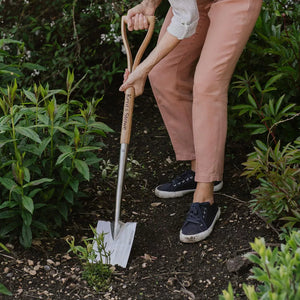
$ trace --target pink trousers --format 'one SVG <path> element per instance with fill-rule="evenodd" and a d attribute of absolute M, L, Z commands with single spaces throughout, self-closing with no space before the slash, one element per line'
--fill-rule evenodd
<path fill-rule="evenodd" d="M 176 156 L 176 160 L 196 160 L 196 182 L 209 182 L 221 180 L 223 175 L 225 146 L 227 127 L 227 100 L 228 87 L 236 64 L 250 36 L 260 11 L 262 0 L 226 0 L 204 1 L 198 0 L 198 8 L 200 17 L 196 33 L 191 37 L 183 40 L 163 59 L 153 68 L 149 75 L 150 82 L 162 116 L 170 137 Z M 172 17 L 172 11 L 170 7 L 161 30 L 158 42 L 167 29 Z"/>

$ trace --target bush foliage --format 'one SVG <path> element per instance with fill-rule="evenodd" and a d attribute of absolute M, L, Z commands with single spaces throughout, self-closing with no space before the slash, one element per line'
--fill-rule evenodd
<path fill-rule="evenodd" d="M 1 89 L 0 105 L 1 109 L 0 116 L 0 182 L 1 186 L 0 213 L 1 226 L 0 231 L 0 238 L 12 237 L 14 233 L 19 235 L 21 244 L 25 247 L 30 247 L 32 239 L 32 232 L 36 233 L 54 230 L 61 225 L 63 220 L 67 220 L 68 216 L 78 197 L 83 195 L 79 189 L 80 182 L 87 181 L 91 178 L 90 166 L 97 166 L 100 160 L 96 154 L 104 144 L 97 136 L 105 136 L 111 129 L 103 123 L 96 120 L 95 110 L 101 99 L 88 101 L 84 104 L 71 98 L 72 92 L 78 87 L 78 83 L 74 85 L 74 73 L 68 72 L 66 89 L 49 90 L 49 86 L 36 85 L 31 89 L 18 90 L 16 81 L 5 90 Z M 62 98 L 64 102 L 59 104 L 56 98 Z"/>
<path fill-rule="evenodd" d="M 295 300 L 300 298 L 300 291 L 299 287 L 300 283 L 300 231 L 295 231 L 285 237 L 285 243 L 281 244 L 280 249 L 276 248 L 273 250 L 269 247 L 267 247 L 264 238 L 255 239 L 255 242 L 250 244 L 255 253 L 256 254 L 250 253 L 245 256 L 255 265 L 252 269 L 253 274 L 251 277 L 260 283 L 256 289 L 255 286 L 243 284 L 243 289 L 248 300 L 268 299 L 277 300 L 282 299 Z M 228 290 L 224 290 L 223 295 L 218 298 L 221 300 L 233 300 L 235 297 L 231 284 L 229 284 Z"/>

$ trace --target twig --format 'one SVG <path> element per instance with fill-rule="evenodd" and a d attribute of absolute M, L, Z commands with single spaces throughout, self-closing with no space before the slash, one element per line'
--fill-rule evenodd
<path fill-rule="evenodd" d="M 272 224 L 268 223 L 266 219 L 258 213 L 256 212 L 253 213 L 257 216 L 267 224 L 279 237 L 280 234 L 279 232 Z M 248 202 L 226 194 L 220 193 L 215 193 L 215 194 L 230 198 L 248 206 Z"/>
<path fill-rule="evenodd" d="M 195 295 L 190 291 L 186 289 L 186 288 L 180 281 L 177 277 L 178 276 L 175 276 L 176 280 L 177 280 L 181 287 L 181 291 L 185 294 L 187 294 L 190 298 L 194 300 L 195 299 Z"/>
<path fill-rule="evenodd" d="M 226 194 L 220 193 L 214 193 L 217 195 L 223 196 L 237 201 L 246 205 L 248 205 L 248 202 L 237 198 Z"/>
<path fill-rule="evenodd" d="M 73 1 L 72 14 L 72 19 L 74 34 L 75 39 L 76 37 L 76 56 L 78 57 L 80 56 L 81 46 L 80 44 L 78 35 L 76 27 L 75 16 L 75 9 L 77 2 L 77 0 L 75 0 Z"/>
<path fill-rule="evenodd" d="M 300 116 L 300 113 L 298 113 L 294 115 L 293 116 L 283 120 L 281 120 L 275 123 L 271 126 L 270 131 L 272 132 L 273 127 L 274 127 L 280 124 L 291 120 L 299 116 Z M 267 144 L 269 144 L 269 141 L 270 133 L 269 131 L 267 138 Z"/>
<path fill-rule="evenodd" d="M 267 224 L 278 236 L 280 235 L 279 231 L 270 223 L 268 223 L 266 219 L 258 213 L 256 212 L 253 213 L 257 216 Z"/>
<path fill-rule="evenodd" d="M 0 252 L 1 257 L 2 256 L 10 259 L 15 260 L 15 258 L 11 256 L 4 254 Z"/>
<path fill-rule="evenodd" d="M 176 275 L 183 275 L 192 276 L 193 274 L 194 273 L 186 272 L 167 272 L 163 273 L 153 274 L 151 276 L 147 276 L 140 279 L 143 280 L 155 277 L 159 277 L 167 275 L 174 275 L 176 278 Z"/>

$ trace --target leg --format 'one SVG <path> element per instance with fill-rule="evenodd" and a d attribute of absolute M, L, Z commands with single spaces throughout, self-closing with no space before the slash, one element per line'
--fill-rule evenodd
<path fill-rule="evenodd" d="M 196 68 L 194 81 L 193 122 L 194 141 L 196 156 L 195 166 L 197 182 L 210 182 L 222 179 L 224 159 L 224 154 L 227 125 L 227 93 L 230 80 L 236 64 L 251 33 L 259 13 L 261 4 L 261 0 L 217 0 L 211 6 L 209 12 L 210 24 L 200 58 Z"/>
<path fill-rule="evenodd" d="M 186 220 L 180 232 L 180 241 L 187 243 L 197 242 L 206 238 L 211 232 L 220 214 L 220 210 L 213 201 L 212 181 L 222 179 L 227 124 L 227 92 L 229 83 L 236 64 L 249 37 L 254 26 L 260 10 L 261 0 L 216 0 L 212 5 L 209 12 L 210 24 L 207 35 L 195 73 L 193 111 L 193 127 L 196 158 L 193 163 L 196 173 L 197 188 L 194 194 L 194 199 Z"/>
<path fill-rule="evenodd" d="M 149 75 L 150 82 L 162 116 L 171 139 L 177 160 L 190 160 L 195 159 L 195 154 L 193 136 L 192 119 L 193 81 L 195 68 L 198 61 L 205 38 L 209 22 L 207 14 L 208 8 L 199 8 L 200 20 L 195 34 L 190 38 L 182 40 L 179 45 L 152 70 Z M 161 31 L 161 35 L 163 35 L 172 18 L 172 11 L 169 10 Z"/>

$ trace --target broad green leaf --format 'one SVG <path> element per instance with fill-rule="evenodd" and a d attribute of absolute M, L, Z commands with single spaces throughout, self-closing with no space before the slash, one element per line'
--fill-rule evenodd
<path fill-rule="evenodd" d="M 265 90 L 266 89 L 282 77 L 283 74 L 278 74 L 270 78 L 267 82 L 265 86 Z"/>
<path fill-rule="evenodd" d="M 81 152 L 92 151 L 99 150 L 99 147 L 91 146 L 85 146 L 87 147 L 82 147 L 78 149 L 77 148 L 77 152 Z"/>
<path fill-rule="evenodd" d="M 23 89 L 23 91 L 27 99 L 28 99 L 35 104 L 37 104 L 37 100 L 35 96 L 35 94 L 30 91 Z"/>
<path fill-rule="evenodd" d="M 4 47 L 3 46 L 3 45 L 8 44 L 17 44 L 22 45 L 23 43 L 19 41 L 11 39 L 0 39 L 0 48 Z"/>
<path fill-rule="evenodd" d="M 78 192 L 79 182 L 77 179 L 72 177 L 70 180 L 70 185 L 75 193 L 76 193 Z"/>
<path fill-rule="evenodd" d="M 262 134 L 266 132 L 267 132 L 267 128 L 263 127 L 259 128 L 258 128 L 250 133 L 253 135 L 258 134 Z"/>
<path fill-rule="evenodd" d="M 47 125 L 49 125 L 49 120 L 50 120 L 48 115 L 46 114 L 38 114 L 38 118 L 41 123 Z"/>
<path fill-rule="evenodd" d="M 47 225 L 41 222 L 35 220 L 33 221 L 32 222 L 32 227 L 34 227 L 44 231 L 48 231 L 48 229 Z"/>
<path fill-rule="evenodd" d="M 87 127 L 91 127 L 96 129 L 101 130 L 105 132 L 114 132 L 113 129 L 112 129 L 104 123 L 102 122 L 95 122 L 87 125 L 89 126 Z"/>
<path fill-rule="evenodd" d="M 4 178 L 0 177 L 0 182 L 6 189 L 11 190 L 16 186 L 17 186 L 16 182 L 8 178 Z"/>
<path fill-rule="evenodd" d="M 67 153 L 62 153 L 58 158 L 56 162 L 56 165 L 58 165 L 62 163 L 66 158 L 71 157 L 73 153 L 71 152 Z"/>
<path fill-rule="evenodd" d="M 285 113 L 296 105 L 297 104 L 293 103 L 288 105 L 279 112 L 283 114 Z"/>
<path fill-rule="evenodd" d="M 9 234 L 17 228 L 19 227 L 19 223 L 18 222 L 14 222 L 12 221 L 10 222 L 5 222 L 8 224 L 2 225 L 0 227 L 0 239 L 9 237 Z M 1 245 L 0 247 L 1 249 Z"/>
<path fill-rule="evenodd" d="M 29 197 L 34 198 L 36 194 L 43 190 L 44 189 L 38 188 L 35 189 L 30 191 L 30 193 L 28 195 Z M 36 209 L 36 205 L 35 203 L 35 207 Z"/>
<path fill-rule="evenodd" d="M 75 159 L 74 161 L 76 169 L 77 169 L 79 173 L 81 173 L 86 180 L 89 180 L 90 179 L 89 168 L 85 161 L 79 160 L 80 159 Z"/>
<path fill-rule="evenodd" d="M 60 203 L 59 207 L 58 208 L 59 212 L 63 217 L 65 221 L 67 221 L 68 215 L 68 209 L 66 203 Z"/>
<path fill-rule="evenodd" d="M 269 102 L 269 106 L 268 106 L 270 111 L 273 116 L 275 116 L 274 104 L 274 100 L 272 98 Z"/>
<path fill-rule="evenodd" d="M 262 90 L 261 86 L 257 78 L 254 78 L 254 82 L 256 87 L 259 92 L 263 91 Z"/>
<path fill-rule="evenodd" d="M 264 151 L 267 151 L 268 148 L 267 147 L 262 141 L 258 140 L 256 140 L 256 143 L 259 148 Z"/>
<path fill-rule="evenodd" d="M 20 242 L 25 248 L 29 248 L 31 246 L 32 240 L 32 232 L 30 226 L 27 226 L 23 224 L 22 229 L 22 233 L 20 237 Z"/>
<path fill-rule="evenodd" d="M 22 203 L 24 208 L 28 210 L 31 214 L 33 214 L 34 208 L 34 206 L 32 198 L 29 197 L 24 195 L 23 197 L 22 195 Z"/>
<path fill-rule="evenodd" d="M 26 226 L 30 226 L 32 222 L 32 214 L 26 210 L 22 210 L 21 214 L 23 221 L 23 222 Z"/>
<path fill-rule="evenodd" d="M 43 142 L 41 141 L 38 134 L 33 130 L 27 127 L 23 127 L 17 126 L 15 128 L 16 132 L 17 132 L 22 135 L 27 137 L 38 143 L 39 143 Z"/>
<path fill-rule="evenodd" d="M 38 64 L 35 64 L 27 62 L 28 63 L 24 63 L 23 62 L 22 67 L 26 68 L 30 70 L 33 70 L 46 71 L 46 68 Z"/>
<path fill-rule="evenodd" d="M 0 294 L 7 295 L 8 296 L 12 296 L 13 295 L 1 282 L 0 285 Z"/>
<path fill-rule="evenodd" d="M 8 143 L 12 143 L 16 140 L 12 139 L 9 139 L 5 140 L 0 140 L 0 148 L 1 148 Z"/>
<path fill-rule="evenodd" d="M 31 181 L 30 180 L 30 172 L 28 168 L 25 167 L 23 168 L 24 172 L 24 180 L 27 182 Z"/>
<path fill-rule="evenodd" d="M 286 95 L 282 95 L 278 101 L 277 101 L 275 106 L 275 110 L 276 116 L 278 114 L 280 107 L 285 96 Z"/>
<path fill-rule="evenodd" d="M 74 196 L 73 192 L 69 189 L 67 189 L 64 194 L 65 199 L 71 204 L 74 204 Z"/>
<path fill-rule="evenodd" d="M 61 145 L 57 147 L 60 149 L 59 150 L 63 153 L 71 153 L 72 151 L 72 147 L 67 145 Z"/>
<path fill-rule="evenodd" d="M 248 93 L 248 99 L 251 104 L 254 108 L 257 108 L 257 105 L 255 100 L 250 93 L 249 95 Z"/>
<path fill-rule="evenodd" d="M 27 144 L 20 147 L 20 151 L 23 152 L 29 152 L 37 156 L 41 155 L 40 154 L 39 146 L 41 145 L 31 144 Z"/>
<path fill-rule="evenodd" d="M 10 209 L 18 205 L 18 204 L 17 202 L 9 201 L 5 201 L 0 205 L 0 209 L 6 208 L 10 208 Z"/>
<path fill-rule="evenodd" d="M 42 179 L 35 180 L 28 183 L 23 186 L 25 188 L 31 186 L 36 186 L 47 182 L 48 183 L 53 181 L 53 179 L 47 178 L 40 178 Z"/>
<path fill-rule="evenodd" d="M 43 153 L 50 142 L 51 141 L 51 137 L 49 137 L 45 139 L 44 138 L 41 144 L 39 146 L 39 156 L 43 155 L 41 154 Z"/>
<path fill-rule="evenodd" d="M 69 137 L 73 137 L 73 132 L 67 130 L 59 126 L 54 126 L 54 129 L 58 130 L 63 133 L 69 136 Z"/>
<path fill-rule="evenodd" d="M 20 213 L 19 212 L 11 210 L 7 210 L 9 211 L 0 212 L 0 219 L 8 219 L 16 216 Z"/>

